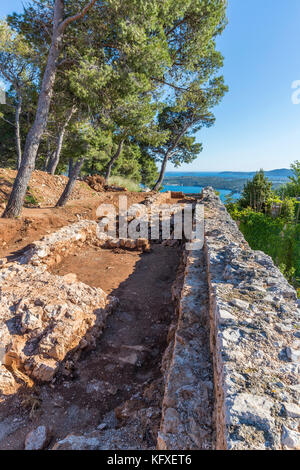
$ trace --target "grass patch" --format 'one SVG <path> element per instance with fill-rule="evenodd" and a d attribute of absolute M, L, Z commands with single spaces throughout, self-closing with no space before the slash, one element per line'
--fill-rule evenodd
<path fill-rule="evenodd" d="M 31 193 L 31 191 L 30 187 L 28 187 L 24 202 L 28 205 L 32 205 L 37 206 L 39 203 L 38 199 Z"/>
<path fill-rule="evenodd" d="M 120 176 L 111 176 L 109 180 L 109 184 L 115 186 L 124 187 L 128 189 L 128 191 L 135 192 L 140 192 L 141 190 L 140 184 L 136 182 L 127 178 Z"/>

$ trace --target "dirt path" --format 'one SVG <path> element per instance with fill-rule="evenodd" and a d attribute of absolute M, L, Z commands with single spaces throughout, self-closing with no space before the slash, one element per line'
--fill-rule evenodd
<path fill-rule="evenodd" d="M 100 425 L 113 429 L 126 425 L 140 408 L 151 407 L 151 418 L 144 421 L 143 429 L 135 430 L 137 441 L 136 448 L 155 448 L 155 437 L 160 421 L 160 410 L 162 397 L 160 368 L 163 353 L 167 345 L 168 328 L 174 314 L 171 292 L 180 258 L 180 247 L 167 247 L 157 244 L 149 254 L 132 252 L 104 250 L 90 246 L 84 249 L 75 256 L 67 257 L 53 270 L 54 274 L 63 275 L 70 272 L 76 273 L 79 280 L 94 287 L 99 287 L 119 298 L 119 307 L 108 319 L 105 330 L 94 351 L 87 353 L 75 364 L 71 361 L 68 368 L 56 380 L 55 384 L 41 386 L 34 391 L 26 391 L 13 397 L 0 408 L 2 422 L 0 426 L 0 449 L 23 449 L 26 433 L 44 423 L 52 430 L 53 439 L 49 446 L 69 433 L 93 432 Z M 116 408 L 117 421 L 113 412 Z"/>

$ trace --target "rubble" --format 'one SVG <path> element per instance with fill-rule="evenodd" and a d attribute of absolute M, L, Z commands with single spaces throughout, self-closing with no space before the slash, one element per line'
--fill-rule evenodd
<path fill-rule="evenodd" d="M 106 319 L 116 304 L 117 300 L 106 295 L 102 289 L 90 287 L 77 281 L 76 276 L 72 273 L 62 277 L 52 275 L 46 270 L 61 256 L 73 252 L 96 233 L 96 222 L 82 221 L 62 229 L 31 245 L 16 262 L 4 264 L 0 272 L 0 335 L 2 351 L 1 359 L 0 390 L 5 396 L 13 393 L 22 385 L 32 386 L 34 381 L 51 382 L 60 366 L 67 356 L 83 349 L 95 347 L 96 341 L 103 329 Z"/>

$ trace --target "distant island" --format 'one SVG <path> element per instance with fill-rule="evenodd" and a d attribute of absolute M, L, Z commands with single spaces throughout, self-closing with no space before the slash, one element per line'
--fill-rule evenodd
<path fill-rule="evenodd" d="M 252 179 L 256 172 L 244 172 L 225 171 L 221 172 L 193 172 L 189 173 L 185 172 L 167 172 L 162 185 L 188 187 L 200 187 L 211 186 L 217 190 L 225 190 L 230 191 L 233 193 L 241 193 L 247 180 Z M 283 168 L 284 169 L 277 169 L 269 171 L 265 171 L 265 175 L 272 181 L 274 190 L 288 181 L 288 179 L 292 174 L 291 170 Z"/>

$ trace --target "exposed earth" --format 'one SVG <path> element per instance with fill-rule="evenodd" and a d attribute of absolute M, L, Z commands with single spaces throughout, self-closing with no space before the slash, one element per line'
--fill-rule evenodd
<path fill-rule="evenodd" d="M 144 406 L 142 397 L 145 393 L 149 404 L 157 406 L 157 413 L 154 420 L 145 424 L 144 434 L 145 448 L 155 448 L 155 434 L 160 424 L 161 378 L 160 368 L 162 356 L 165 349 L 168 330 L 174 310 L 172 302 L 171 288 L 175 278 L 179 260 L 179 247 L 163 247 L 159 244 L 153 246 L 153 253 L 145 254 L 115 250 L 104 250 L 94 247 L 89 247 L 75 256 L 70 256 L 54 269 L 54 274 L 63 275 L 71 272 L 76 274 L 79 280 L 89 285 L 101 288 L 119 299 L 119 305 L 116 311 L 108 318 L 105 330 L 94 351 L 84 354 L 73 369 L 58 376 L 54 384 L 37 386 L 32 389 L 23 389 L 0 407 L 0 412 L 2 423 L 2 439 L 0 443 L 0 449 L 23 449 L 26 436 L 31 429 L 44 424 L 51 432 L 53 439 L 49 443 L 50 448 L 53 442 L 63 438 L 70 432 L 91 431 L 103 423 L 103 418 L 107 413 L 112 412 L 107 419 L 113 419 L 112 425 L 117 425 L 117 420 L 113 417 L 114 410 L 135 394 L 134 411 Z M 122 422 L 122 410 L 119 414 Z"/>
<path fill-rule="evenodd" d="M 51 383 L 35 383 L 30 387 L 25 385 L 21 375 L 19 391 L 0 403 L 0 449 L 24 449 L 25 442 L 36 441 L 36 436 L 27 435 L 33 430 L 48 430 L 43 447 L 49 449 L 70 433 L 90 433 L 98 429 L 104 433 L 103 440 L 105 447 L 154 449 L 161 418 L 161 402 L 163 397 L 161 363 L 166 346 L 169 327 L 174 317 L 174 307 L 172 299 L 172 286 L 175 280 L 181 257 L 181 247 L 179 243 L 168 246 L 158 243 L 152 244 L 150 253 L 118 249 L 103 249 L 87 242 L 79 251 L 64 258 L 49 271 L 55 275 L 62 276 L 72 273 L 82 282 L 92 287 L 97 287 L 118 299 L 118 306 L 107 319 L 104 331 L 93 351 L 83 352 L 78 361 L 70 360 L 64 370 L 60 371 Z M 0 257 L 14 258 L 23 251 L 26 246 L 59 228 L 83 219 L 95 219 L 97 206 L 101 203 L 112 203 L 117 206 L 120 192 L 96 192 L 92 197 L 71 200 L 65 208 L 41 207 L 25 208 L 19 220 L 0 219 Z M 145 201 L 146 193 L 127 193 L 128 205 Z M 171 200 L 173 204 L 181 199 Z"/>

